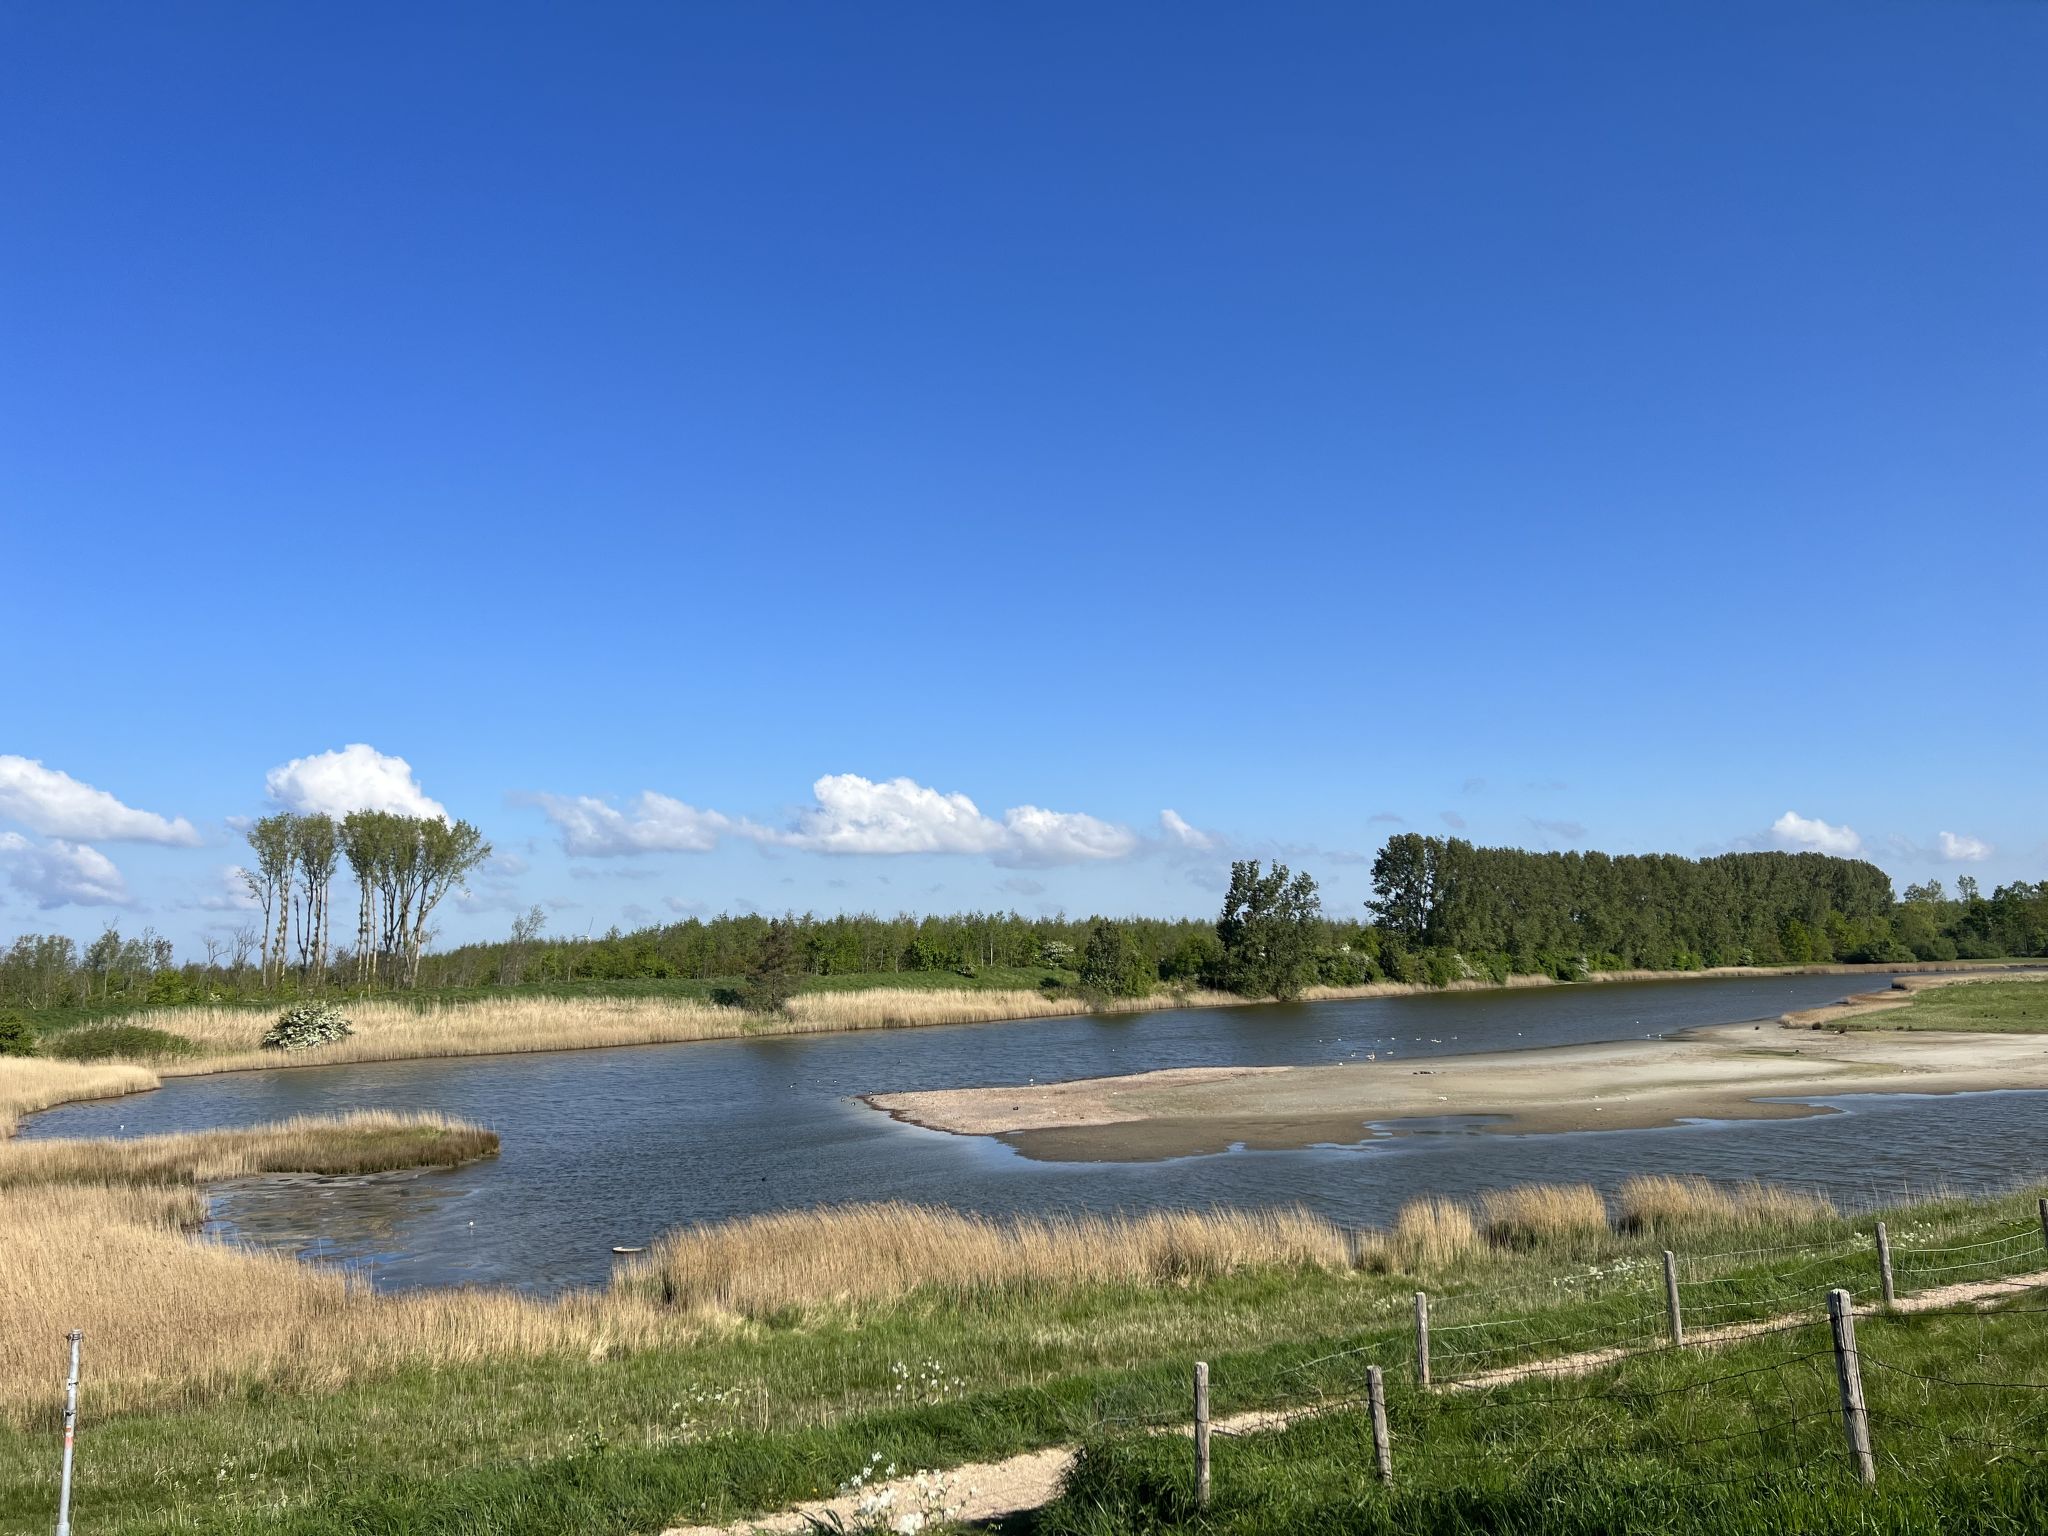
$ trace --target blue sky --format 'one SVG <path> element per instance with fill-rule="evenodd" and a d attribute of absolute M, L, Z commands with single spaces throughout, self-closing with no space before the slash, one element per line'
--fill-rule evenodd
<path fill-rule="evenodd" d="M 226 897 L 242 819 L 283 804 L 432 803 L 482 824 L 502 855 L 442 937 L 496 932 L 531 902 L 562 932 L 752 907 L 1209 912 L 1231 854 L 1279 855 L 1318 874 L 1338 911 L 1365 899 L 1364 855 L 1401 827 L 1525 845 L 1695 852 L 1739 846 L 1858 847 L 1902 879 L 2048 875 L 2041 643 L 2048 400 L 2048 7 L 2014 3 L 1076 6 L 10 6 L 0 25 L 0 585 L 10 622 L 0 701 L 0 933 L 151 923 L 182 940 L 243 920 Z"/>

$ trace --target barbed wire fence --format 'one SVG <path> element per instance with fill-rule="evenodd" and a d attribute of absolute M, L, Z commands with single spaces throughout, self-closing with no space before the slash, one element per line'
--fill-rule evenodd
<path fill-rule="evenodd" d="M 1347 1412 L 1368 1415 L 1374 1471 L 1384 1484 L 1396 1479 L 1395 1431 L 1407 1442 L 1401 1459 L 1421 1458 L 1432 1468 L 1569 1465 L 1614 1447 L 1610 1423 L 1594 1410 L 1615 1410 L 1640 1421 L 1627 1449 L 1674 1461 L 1712 1446 L 1722 1465 L 1741 1452 L 1724 1475 L 1666 1480 L 1670 1488 L 1706 1490 L 1797 1474 L 1845 1475 L 1867 1486 L 1918 1465 L 1896 1439 L 1903 1431 L 1948 1448 L 2039 1460 L 2048 1446 L 2014 1438 L 2015 1429 L 2048 1423 L 2048 1382 L 1922 1370 L 1887 1355 L 1884 1330 L 1910 1320 L 1967 1316 L 1990 1328 L 2048 1315 L 2048 1306 L 1997 1305 L 1985 1286 L 2007 1280 L 2048 1284 L 2048 1198 L 2040 1198 L 2035 1221 L 1971 1242 L 1895 1241 L 1886 1223 L 1826 1254 L 1813 1242 L 1662 1256 L 1664 1265 L 1624 1263 L 1541 1287 L 1515 1286 L 1415 1297 L 1413 1327 L 1390 1323 L 1346 1348 L 1322 1352 L 1279 1373 L 1298 1405 L 1248 1412 L 1236 1425 L 1211 1421 L 1209 1366 L 1198 1367 L 1198 1506 L 1207 1507 L 1212 1473 L 1210 1442 Z M 1631 1380 L 1621 1367 L 1722 1347 L 1782 1342 L 1788 1352 L 1761 1363 L 1662 1386 Z M 1957 1394 L 2040 1397 L 2042 1408 L 1999 1432 L 1984 1415 L 1958 1414 Z M 1914 1386 L 1918 1399 L 1871 1408 L 1864 1391 L 1868 1375 Z M 1747 1424 L 1688 1434 L 1706 1411 L 1731 1409 Z M 1153 1413 L 1128 1427 L 1188 1433 L 1188 1418 Z M 1957 1306 L 1915 1305 L 1915 1298 L 1951 1289 L 1978 1292 Z M 1503 1300 L 1550 1304 L 1468 1319 L 1463 1312 Z M 1646 1417 L 1646 1407 L 1691 1404 L 1678 1427 Z M 1603 1372 L 1611 1377 L 1571 1391 L 1563 1383 Z M 1557 1390 L 1530 1393 L 1530 1382 L 1557 1381 Z M 1521 1426 L 1521 1433 L 1494 1432 L 1488 1424 Z"/>

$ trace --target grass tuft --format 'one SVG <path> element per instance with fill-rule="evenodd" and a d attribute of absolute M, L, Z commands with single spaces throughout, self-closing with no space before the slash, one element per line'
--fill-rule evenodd
<path fill-rule="evenodd" d="M 1592 1185 L 1526 1185 L 1484 1192 L 1480 1201 L 1486 1239 L 1495 1247 L 1523 1251 L 1544 1248 L 1572 1249 L 1605 1242 L 1610 1233 L 1606 1201 Z"/>
<path fill-rule="evenodd" d="M 1824 1220 L 1837 1214 L 1831 1203 L 1819 1196 L 1761 1183 L 1719 1184 L 1700 1176 L 1638 1175 L 1625 1180 L 1618 1194 L 1617 1229 L 1627 1234 L 1659 1234 L 1708 1227 L 1742 1231 Z"/>
<path fill-rule="evenodd" d="M 1448 1267 L 1481 1247 L 1480 1233 L 1469 1208 L 1456 1200 L 1430 1195 L 1410 1202 L 1399 1209 L 1393 1229 L 1393 1245 L 1407 1270 L 1418 1272 Z"/>

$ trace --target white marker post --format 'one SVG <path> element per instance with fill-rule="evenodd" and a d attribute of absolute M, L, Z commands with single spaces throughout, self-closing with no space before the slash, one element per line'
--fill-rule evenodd
<path fill-rule="evenodd" d="M 68 1335 L 70 1353 L 63 1424 L 63 1439 L 60 1499 L 56 1536 L 70 1536 L 70 1507 L 82 1336 L 82 1331 L 74 1329 Z"/>

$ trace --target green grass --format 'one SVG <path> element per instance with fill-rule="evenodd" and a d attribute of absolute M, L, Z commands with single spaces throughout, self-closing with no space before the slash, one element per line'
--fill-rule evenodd
<path fill-rule="evenodd" d="M 1846 1021 L 1847 1028 L 1862 1030 L 1955 1031 L 1982 1032 L 2048 1032 L 2048 981 L 1972 981 L 1922 990 L 1903 1006 L 1861 1015 Z"/>
<path fill-rule="evenodd" d="M 500 1536 L 651 1531 L 681 1519 L 729 1519 L 827 1493 L 876 1451 L 907 1471 L 1087 1441 L 1095 1449 L 1077 1491 L 1046 1517 L 1047 1532 L 1196 1528 L 1172 1501 L 1186 1448 L 1118 1431 L 1185 1421 L 1189 1362 L 1211 1361 L 1217 1413 L 1343 1399 L 1356 1391 L 1363 1363 L 1380 1361 L 1397 1384 L 1397 1434 L 1425 1430 L 1465 1447 L 1505 1447 L 1492 1470 L 1433 1492 L 1419 1480 L 1394 1515 L 1356 1487 L 1358 1425 L 1328 1424 L 1260 1440 L 1219 1441 L 1219 1493 L 1210 1530 L 1621 1529 L 1600 1526 L 1598 1512 L 1678 1508 L 1681 1493 L 1642 1488 L 1679 1475 L 1655 1459 L 1678 1410 L 1647 1394 L 1693 1370 L 1702 1375 L 1733 1369 L 1743 1350 L 1654 1356 L 1621 1368 L 1627 1389 L 1597 1420 L 1634 1449 L 1585 1463 L 1526 1461 L 1534 1442 L 1512 1413 L 1456 1421 L 1406 1388 L 1412 1279 L 1402 1275 L 1266 1272 L 1192 1284 L 930 1295 L 859 1314 L 803 1310 L 699 1345 L 605 1358 L 549 1357 L 414 1369 L 318 1395 L 254 1383 L 232 1398 L 99 1422 L 91 1416 L 89 1340 L 86 1431 L 80 1443 L 80 1530 L 93 1532 L 500 1533 Z M 1592 1328 L 1591 1343 L 1624 1336 L 1653 1341 L 1662 1280 L 1647 1245 L 1618 1241 L 1599 1264 L 1543 1255 L 1472 1262 L 1433 1284 L 1440 1377 L 1459 1374 L 1461 1349 L 1490 1366 L 1549 1351 L 1528 1342 Z M 1840 1256 L 1794 1278 L 1800 1287 L 1845 1279 L 1868 1294 L 1868 1227 L 1829 1221 L 1775 1233 L 1703 1235 L 1681 1247 L 1691 1250 L 1810 1243 L 1795 1253 L 1716 1261 L 1723 1284 L 1687 1292 L 1718 1318 L 1818 1313 L 1809 1288 L 1787 1300 L 1795 1281 L 1777 1277 L 1827 1254 Z M 53 1504 L 61 1341 L 52 1341 L 50 1411 L 27 1429 L 0 1429 L 0 1530 L 46 1527 Z M 2003 1239 L 2032 1221 L 2032 1201 L 1952 1202 L 1893 1222 L 1899 1246 Z M 1581 1523 L 1516 1525 L 1560 1491 L 1585 1486 Z M 1996 1274 L 2043 1263 L 2037 1242 L 1989 1249 Z M 1587 1446 L 1603 1445 L 1586 1411 L 1560 1421 Z M 1525 1322 L 1454 1333 L 1460 1323 L 1511 1314 Z M 1701 1425 L 1735 1409 L 1692 1407 Z M 1624 1422 L 1638 1410 L 1654 1418 L 1639 1431 Z M 1471 1295 L 1512 1281 L 1518 1294 Z M 1833 1510 L 1832 1482 L 1811 1509 Z M 2047 1380 L 2029 1354 L 2012 1358 Z"/>
<path fill-rule="evenodd" d="M 2040 1423 L 2048 1393 L 2048 1323 L 2038 1294 L 2015 1309 L 1980 1317 L 1860 1318 L 1857 1331 L 1879 1475 L 1875 1491 L 1861 1489 L 1849 1470 L 1827 1326 L 1818 1324 L 1727 1349 L 1650 1354 L 1587 1377 L 1545 1379 L 1493 1390 L 1424 1393 L 1391 1371 L 1387 1401 L 1396 1476 L 1391 1491 L 1377 1481 L 1366 1414 L 1353 1406 L 1279 1432 L 1214 1440 L 1210 1509 L 1195 1509 L 1191 1454 L 1185 1438 L 1123 1434 L 1092 1440 L 1064 1495 L 1033 1524 L 1040 1536 L 1199 1531 L 1208 1536 L 1274 1536 L 1303 1531 L 1416 1536 L 1483 1531 L 1578 1536 L 1630 1531 L 1728 1536 L 1783 1532 L 2016 1532 L 2048 1529 L 2048 1485 Z M 1916 1377 L 2002 1384 L 1949 1386 Z"/>

